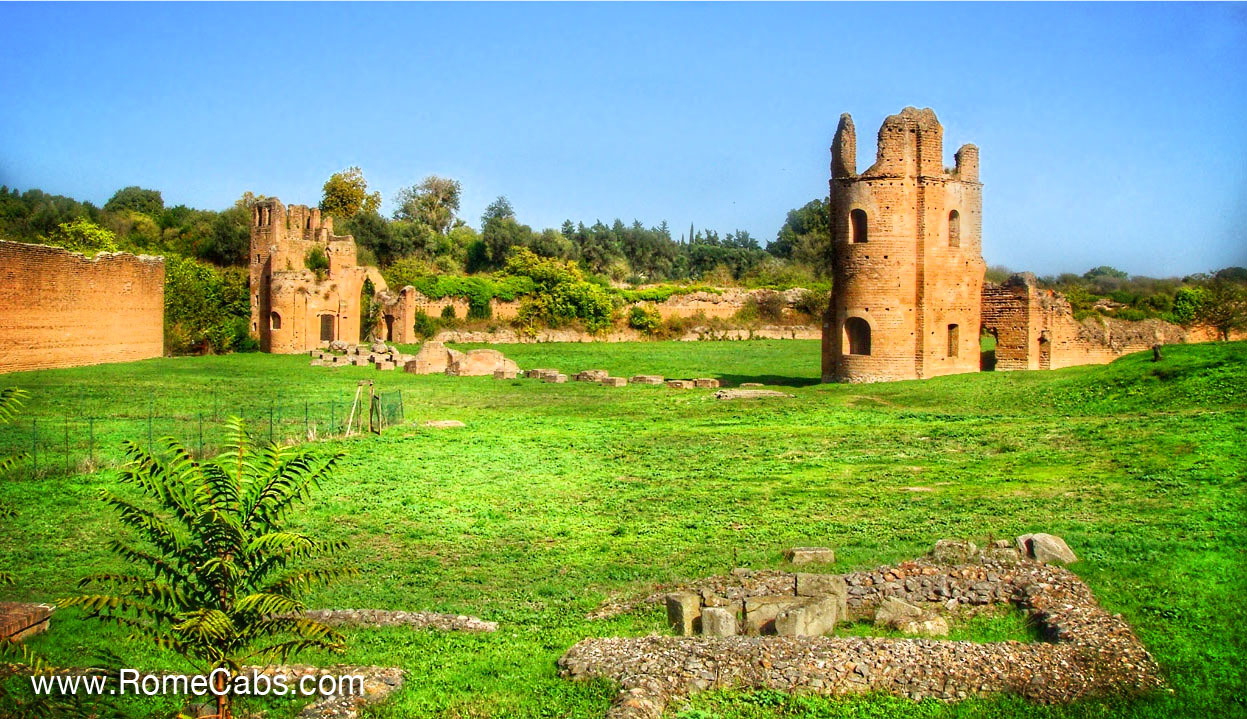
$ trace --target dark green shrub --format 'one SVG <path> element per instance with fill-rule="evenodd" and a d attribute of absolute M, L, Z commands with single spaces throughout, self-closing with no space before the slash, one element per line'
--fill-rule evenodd
<path fill-rule="evenodd" d="M 632 307 L 629 314 L 628 323 L 630 327 L 639 331 L 649 334 L 654 334 L 662 324 L 662 318 L 656 307 L 652 305 L 637 305 Z"/>
<path fill-rule="evenodd" d="M 413 330 L 415 334 L 425 339 L 435 336 L 439 330 L 439 326 L 438 321 L 430 316 L 422 310 L 417 310 L 415 314 Z"/>

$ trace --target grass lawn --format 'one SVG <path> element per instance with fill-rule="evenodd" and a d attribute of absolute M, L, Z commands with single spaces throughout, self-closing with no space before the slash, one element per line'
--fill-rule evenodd
<path fill-rule="evenodd" d="M 1247 473 L 1247 343 L 1167 347 L 1159 365 L 1146 352 L 1108 365 L 1043 372 L 986 373 L 874 385 L 819 385 L 817 341 L 716 342 L 497 346 L 524 367 L 603 368 L 616 375 L 647 373 L 782 385 L 792 398 L 719 403 L 709 391 L 408 375 L 357 368 L 311 368 L 304 356 L 243 355 L 176 359 L 6 375 L 0 383 L 31 391 L 22 421 L 96 415 L 143 417 L 155 403 L 169 414 L 195 418 L 212 401 L 227 410 L 262 407 L 280 394 L 286 403 L 335 401 L 354 392 L 356 379 L 374 378 L 383 389 L 403 389 L 408 424 L 375 437 L 325 441 L 316 446 L 347 452 L 340 470 L 293 519 L 298 529 L 351 544 L 345 558 L 362 569 L 361 577 L 314 595 L 312 607 L 430 610 L 471 614 L 501 622 L 496 635 L 472 635 L 391 629 L 350 630 L 345 655 L 305 654 L 306 662 L 398 665 L 408 670 L 408 683 L 374 717 L 601 717 L 615 688 L 558 679 L 554 661 L 581 637 L 666 632 L 657 607 L 602 622 L 583 617 L 609 594 L 641 592 L 655 583 L 726 572 L 735 566 L 779 567 L 786 546 L 822 543 L 836 548 L 838 572 L 919 556 L 941 537 L 1007 538 L 1039 530 L 1063 536 L 1082 560 L 1072 566 L 1110 611 L 1124 614 L 1164 669 L 1172 692 L 1136 699 L 1102 699 L 1049 708 L 1006 697 L 947 705 L 879 697 L 832 699 L 761 692 L 710 693 L 670 708 L 673 717 L 1177 717 L 1246 715 L 1247 695 L 1245 477 Z M 0 484 L 0 498 L 20 511 L 0 532 L 0 565 L 18 578 L 0 599 L 48 601 L 71 593 L 84 574 L 123 568 L 103 547 L 119 526 L 94 493 L 116 482 L 113 469 L 87 474 L 11 478 Z M 108 647 L 138 669 L 185 668 L 170 657 L 126 642 L 123 635 L 63 610 L 31 645 L 59 665 L 80 666 Z M 984 621 L 961 630 L 960 637 L 984 641 L 1025 631 Z M 464 429 L 429 430 L 413 424 L 426 419 L 462 419 Z M 172 705 L 152 700 L 127 706 L 135 716 L 155 715 Z M 262 704 L 271 719 L 294 715 L 293 702 Z M 122 433 L 103 428 L 100 441 L 114 446 Z"/>

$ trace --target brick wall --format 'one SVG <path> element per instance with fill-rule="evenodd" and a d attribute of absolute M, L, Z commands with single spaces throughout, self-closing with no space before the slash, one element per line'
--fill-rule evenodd
<path fill-rule="evenodd" d="M 105 252 L 91 259 L 65 250 L 46 246 L 0 241 L 0 306 L 5 307 L 5 317 L 0 322 L 0 372 L 6 372 L 129 361 L 162 356 L 163 349 L 164 258 Z"/>

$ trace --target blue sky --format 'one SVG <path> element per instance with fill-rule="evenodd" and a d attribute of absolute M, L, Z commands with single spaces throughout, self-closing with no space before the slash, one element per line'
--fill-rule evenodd
<path fill-rule="evenodd" d="M 574 220 L 668 221 L 678 237 L 691 223 L 720 230 L 745 229 L 764 242 L 773 238 L 787 211 L 827 192 L 830 141 L 840 112 L 851 112 L 859 132 L 859 169 L 873 161 L 875 132 L 884 117 L 908 105 L 933 107 L 944 124 L 946 161 L 960 143 L 980 145 L 984 188 L 984 255 L 989 263 L 1047 273 L 1111 264 L 1136 274 L 1173 275 L 1247 262 L 1247 4 L 646 4 L 2 4 L 0 8 L 0 184 L 64 194 L 102 204 L 117 188 L 133 184 L 160 189 L 167 203 L 222 209 L 246 190 L 315 205 L 328 174 L 356 164 L 384 198 L 434 172 L 463 182 L 463 214 L 473 226 L 494 196 L 507 195 L 522 221 L 539 228 Z"/>

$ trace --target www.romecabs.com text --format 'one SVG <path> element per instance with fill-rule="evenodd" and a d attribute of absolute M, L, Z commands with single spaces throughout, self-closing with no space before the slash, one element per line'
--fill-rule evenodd
<path fill-rule="evenodd" d="M 219 668 L 207 674 L 191 675 L 161 674 L 144 674 L 132 669 L 121 669 L 116 676 L 96 675 L 31 675 L 32 688 L 36 694 L 136 695 L 141 696 L 175 695 L 212 696 L 314 696 L 343 695 L 356 696 L 364 694 L 364 677 L 360 675 L 306 674 L 292 676 L 280 673 L 268 674 L 256 672 L 235 674 L 224 668 Z"/>

